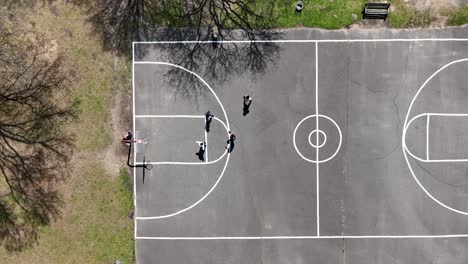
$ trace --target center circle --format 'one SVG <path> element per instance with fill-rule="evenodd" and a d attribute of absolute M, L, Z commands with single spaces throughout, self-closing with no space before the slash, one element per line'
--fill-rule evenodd
<path fill-rule="evenodd" d="M 309 133 L 308 140 L 310 145 L 315 148 L 320 148 L 324 146 L 327 140 L 327 137 L 325 133 L 321 130 L 314 129 L 310 134 Z M 323 137 L 323 142 L 320 141 L 320 135 L 324 136 Z M 315 142 L 317 143 L 321 142 L 322 143 L 317 146 L 316 144 L 313 143 Z M 318 136 L 317 134 L 318 132 Z"/>
<path fill-rule="evenodd" d="M 297 125 L 294 130 L 293 135 L 293 144 L 296 151 L 299 156 L 303 159 L 309 162 L 318 164 L 320 163 L 324 163 L 334 158 L 338 153 L 341 147 L 342 142 L 343 138 L 341 130 L 337 123 L 333 119 L 328 116 L 319 114 L 315 114 L 304 117 Z M 310 123 L 307 132 L 311 130 L 310 125 L 311 123 L 315 126 L 314 130 L 308 134 L 304 141 L 308 141 L 309 145 L 313 147 L 316 151 L 314 157 L 310 156 L 308 157 L 306 153 L 302 153 L 299 149 L 302 145 L 300 141 L 298 142 L 296 137 L 299 129 L 304 123 Z M 328 130 L 332 131 L 331 137 L 335 137 L 338 133 L 337 143 L 335 147 L 331 141 L 332 146 L 326 151 L 324 155 L 320 156 L 318 150 L 326 144 L 327 140 L 327 136 L 325 132 L 319 129 L 320 123 L 323 122 L 329 123 L 324 127 L 328 127 Z M 320 134 L 324 135 L 323 136 L 323 142 L 320 141 Z M 333 129 L 336 129 L 335 134 L 333 134 Z M 315 137 L 315 140 L 312 139 Z M 316 138 L 319 137 L 319 140 Z"/>

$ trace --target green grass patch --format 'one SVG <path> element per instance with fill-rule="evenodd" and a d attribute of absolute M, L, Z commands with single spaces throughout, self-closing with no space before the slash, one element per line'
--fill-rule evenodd
<path fill-rule="evenodd" d="M 467 24 L 468 24 L 468 5 L 464 7 L 456 10 L 449 13 L 448 24 L 451 26 L 461 26 Z"/>
<path fill-rule="evenodd" d="M 392 10 L 389 15 L 388 18 L 390 26 L 396 28 L 404 28 L 409 22 L 411 18 L 412 12 L 412 10 L 408 7 L 406 5 L 403 0 L 391 0 L 390 2 L 392 5 Z"/>
<path fill-rule="evenodd" d="M 79 238 L 84 245 L 87 253 L 92 257 L 92 261 L 98 263 L 111 263 L 117 259 L 121 260 L 124 263 L 134 263 L 134 258 L 133 221 L 128 216 L 133 207 L 132 188 L 130 181 L 131 177 L 127 172 L 126 168 L 121 168 L 119 177 L 109 182 L 109 178 L 104 179 L 98 175 L 102 172 L 95 166 L 93 172 L 88 172 L 91 177 L 90 187 L 85 189 L 90 191 L 88 194 L 89 201 L 95 201 L 95 206 L 88 205 L 83 209 L 91 214 L 94 212 L 100 212 L 97 217 L 87 216 L 94 220 L 84 226 L 83 232 L 79 234 Z"/>
<path fill-rule="evenodd" d="M 261 0 L 257 2 L 259 8 L 263 8 L 267 5 L 274 5 L 273 14 L 277 19 L 278 27 L 294 27 L 298 26 L 311 27 L 316 27 L 328 29 L 339 29 L 350 25 L 355 22 L 353 18 L 352 14 L 357 14 L 357 20 L 362 19 L 362 12 L 365 4 L 365 0 L 332 0 L 304 1 L 304 7 L 301 13 L 295 12 L 296 1 L 270 0 Z"/>

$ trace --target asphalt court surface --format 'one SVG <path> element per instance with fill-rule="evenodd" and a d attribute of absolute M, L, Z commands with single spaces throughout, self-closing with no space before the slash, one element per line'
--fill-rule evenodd
<path fill-rule="evenodd" d="M 392 32 L 343 31 L 330 33 L 310 30 L 289 31 L 286 39 L 312 40 L 308 42 L 279 43 L 281 54 L 273 67 L 255 78 L 249 74 L 237 75 L 222 83 L 217 83 L 200 74 L 192 79 L 207 89 L 193 94 L 182 93 L 166 80 L 168 70 L 182 71 L 158 51 L 161 44 L 134 44 L 136 53 L 133 69 L 135 129 L 150 142 L 140 146 L 135 158 L 138 163 L 144 158 L 154 163 L 152 171 L 136 171 L 136 253 L 138 263 L 309 263 L 313 260 L 318 263 L 468 263 L 467 238 L 433 237 L 468 234 L 467 216 L 468 208 L 467 145 L 468 135 L 468 41 L 391 41 L 397 39 L 420 38 L 459 38 L 468 35 L 466 29 L 436 31 Z M 199 161 L 195 154 L 198 150 L 196 140 L 206 140 L 208 157 L 205 162 Z M 231 154 L 225 152 L 227 128 L 238 136 Z M 242 96 L 247 93 L 254 97 L 248 116 L 242 116 Z M 209 133 L 205 133 L 203 114 L 209 110 L 216 116 Z M 343 41 L 347 39 L 386 39 L 390 41 Z"/>

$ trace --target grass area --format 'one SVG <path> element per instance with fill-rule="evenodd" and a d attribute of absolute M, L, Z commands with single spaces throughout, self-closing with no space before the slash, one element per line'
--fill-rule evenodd
<path fill-rule="evenodd" d="M 44 35 L 46 39 L 51 40 L 50 52 L 60 52 L 64 57 L 72 87 L 70 95 L 78 105 L 78 121 L 68 127 L 76 136 L 77 146 L 76 155 L 72 162 L 73 173 L 59 189 L 62 197 L 63 205 L 61 217 L 51 225 L 41 229 L 37 246 L 13 254 L 0 247 L 0 263 L 111 263 L 117 259 L 121 260 L 123 264 L 134 263 L 133 220 L 128 217 L 133 205 L 131 180 L 125 169 L 118 170 L 118 166 L 103 166 L 104 157 L 108 158 L 109 150 L 113 140 L 112 129 L 110 122 L 112 103 L 119 92 L 129 82 L 130 70 L 127 59 L 119 58 L 103 50 L 99 37 L 94 35 L 86 11 L 66 1 L 56 1 L 51 4 L 38 5 L 25 26 Z M 115 164 L 120 161 L 116 157 Z M 112 159 L 105 161 L 113 163 Z"/>
<path fill-rule="evenodd" d="M 465 6 L 465 7 L 458 9 L 449 13 L 448 17 L 448 25 L 453 26 L 459 26 L 463 25 L 468 24 L 468 5 Z"/>
<path fill-rule="evenodd" d="M 111 263 L 117 259 L 125 263 L 134 263 L 134 246 L 132 220 L 128 218 L 128 213 L 132 207 L 132 198 L 130 178 L 125 168 L 121 169 L 119 177 L 108 175 L 98 162 L 87 164 L 86 168 L 69 183 L 70 187 L 73 191 L 66 199 L 67 208 L 61 220 L 51 226 L 43 228 L 39 244 L 32 249 L 13 254 L 0 251 L 0 263 Z"/>
<path fill-rule="evenodd" d="M 424 11 L 419 11 L 409 6 L 402 0 L 389 0 L 392 4 L 392 10 L 389 15 L 389 23 L 391 27 L 398 28 L 424 27 L 426 27 L 430 25 L 434 19 L 433 15 L 430 9 L 422 10 Z"/>
<path fill-rule="evenodd" d="M 321 0 L 310 2 L 305 0 L 303 11 L 299 14 L 295 12 L 295 6 L 298 1 L 268 0 L 261 0 L 256 3 L 262 5 L 274 4 L 274 14 L 278 19 L 278 27 L 293 27 L 297 26 L 314 27 L 318 27 L 328 29 L 337 29 L 348 26 L 354 23 L 353 14 L 357 15 L 357 20 L 362 19 L 362 12 L 365 4 L 365 0 Z"/>
<path fill-rule="evenodd" d="M 109 115 L 108 111 L 112 97 L 112 81 L 114 58 L 111 54 L 102 51 L 98 40 L 92 36 L 92 26 L 86 20 L 86 14 L 83 10 L 75 6 L 58 1 L 49 7 L 40 8 L 33 18 L 35 22 L 35 31 L 43 32 L 47 38 L 57 40 L 58 50 L 63 53 L 70 72 L 70 78 L 72 82 L 74 101 L 78 104 L 79 122 L 72 129 L 76 132 L 78 147 L 82 150 L 101 150 L 110 145 L 112 140 L 108 123 Z"/>

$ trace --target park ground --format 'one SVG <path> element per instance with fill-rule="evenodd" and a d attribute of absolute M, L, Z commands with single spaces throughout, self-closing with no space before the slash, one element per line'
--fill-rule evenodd
<path fill-rule="evenodd" d="M 44 35 L 50 41 L 50 52 L 62 52 L 71 73 L 73 97 L 78 106 L 79 119 L 68 128 L 76 134 L 77 146 L 70 168 L 73 172 L 66 182 L 62 183 L 60 189 L 64 204 L 61 217 L 50 225 L 42 228 L 36 245 L 18 252 L 10 252 L 0 248 L 0 263 L 111 263 L 118 258 L 128 264 L 134 261 L 132 185 L 125 165 L 126 151 L 116 140 L 130 125 L 131 108 L 130 104 L 131 92 L 130 78 L 131 74 L 130 58 L 116 55 L 102 48 L 101 41 L 94 31 L 89 19 L 91 15 L 86 7 L 78 7 L 67 1 L 56 1 L 50 4 L 42 3 L 30 10 L 28 17 L 24 19 L 24 25 Z M 386 22 L 373 23 L 361 22 L 364 1 L 348 0 L 320 0 L 310 4 L 306 3 L 303 13 L 299 16 L 294 13 L 295 0 L 285 6 L 281 0 L 277 0 L 278 25 L 285 28 L 298 27 L 318 27 L 327 29 L 381 27 L 405 28 L 410 27 L 425 27 L 456 26 L 468 23 L 468 2 L 461 0 L 392 0 L 392 13 Z"/>
<path fill-rule="evenodd" d="M 50 41 L 49 45 L 51 54 L 61 52 L 64 57 L 67 70 L 70 74 L 72 97 L 77 106 L 78 120 L 67 128 L 75 135 L 76 148 L 74 156 L 68 166 L 72 173 L 59 188 L 63 205 L 60 218 L 48 226 L 42 227 L 37 244 L 18 252 L 10 252 L 0 248 L 0 263 L 111 263 L 118 258 L 125 263 L 133 263 L 133 222 L 132 215 L 133 206 L 130 179 L 125 166 L 126 149 L 114 139 L 120 137 L 119 133 L 129 124 L 130 108 L 130 62 L 125 58 L 118 57 L 102 49 L 100 41 L 92 32 L 93 29 L 84 10 L 73 5 L 58 1 L 50 5 L 39 5 L 29 12 L 29 17 L 23 20 L 25 26 L 40 34 Z"/>

